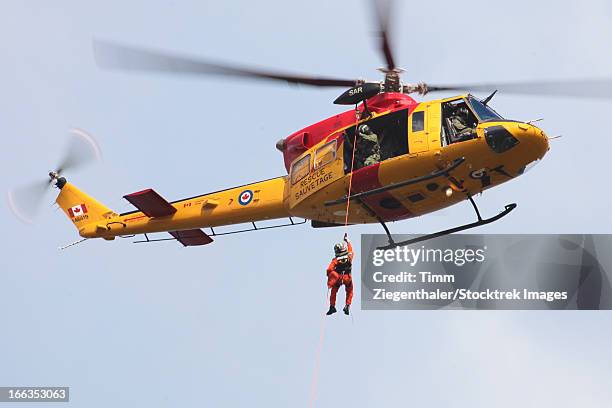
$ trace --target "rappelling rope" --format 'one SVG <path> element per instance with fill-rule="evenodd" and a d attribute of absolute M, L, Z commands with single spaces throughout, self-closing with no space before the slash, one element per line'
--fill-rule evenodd
<path fill-rule="evenodd" d="M 348 230 L 348 222 L 350 203 L 350 199 L 352 187 L 352 182 L 354 165 L 354 161 L 357 141 L 357 136 L 358 128 L 360 117 L 360 113 L 358 110 L 357 105 L 355 111 L 356 115 L 356 119 L 354 136 L 352 144 L 353 144 L 350 172 L 349 175 L 349 184 L 347 197 L 347 201 L 345 213 L 345 234 Z"/>
<path fill-rule="evenodd" d="M 350 199 L 352 187 L 352 182 L 354 165 L 354 161 L 357 142 L 357 135 L 359 123 L 361 116 L 357 106 L 356 106 L 355 110 L 356 116 L 355 132 L 354 134 L 352 156 L 351 161 L 351 165 L 349 179 L 349 185 L 347 197 L 347 202 L 345 220 L 345 225 L 344 227 L 346 235 L 348 231 L 348 222 L 350 203 Z M 354 324 L 353 315 L 351 312 L 351 320 L 353 326 Z M 343 275 L 342 277 L 341 286 L 343 283 Z"/>
<path fill-rule="evenodd" d="M 323 315 L 320 327 L 319 343 L 316 351 L 315 364 L 311 388 L 310 407 L 314 407 L 317 395 L 317 390 L 320 366 L 321 354 L 324 343 L 326 322 L 326 315 Z M 349 185 L 348 189 L 345 219 L 345 234 L 347 234 L 348 226 L 348 220 L 350 204 L 350 199 L 352 187 L 352 180 L 353 176 L 354 162 L 357 140 L 357 135 L 360 117 L 361 116 L 357 105 L 355 109 L 356 116 L 354 137 L 352 143 L 353 145 L 349 178 Z M 327 304 L 327 302 L 331 288 L 328 287 L 326 295 L 324 300 L 324 304 Z M 343 283 L 343 276 L 341 276 L 340 287 Z"/>

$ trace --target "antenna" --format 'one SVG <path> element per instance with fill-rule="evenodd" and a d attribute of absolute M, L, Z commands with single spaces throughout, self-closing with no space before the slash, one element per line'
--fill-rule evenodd
<path fill-rule="evenodd" d="M 498 91 L 499 90 L 495 90 L 487 97 L 483 100 L 481 102 L 486 106 Z"/>
<path fill-rule="evenodd" d="M 83 239 L 73 242 L 64 246 L 58 247 L 58 250 L 63 250 L 81 243 L 88 239 L 89 238 L 83 238 Z"/>

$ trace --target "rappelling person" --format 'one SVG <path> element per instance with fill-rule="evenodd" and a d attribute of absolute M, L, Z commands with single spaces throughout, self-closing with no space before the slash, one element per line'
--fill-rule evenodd
<path fill-rule="evenodd" d="M 381 157 L 380 152 L 380 145 L 382 137 L 380 137 L 370 129 L 369 125 L 363 124 L 359 126 L 358 131 L 357 148 L 359 152 L 359 156 L 362 161 L 362 167 L 366 167 L 373 164 L 380 162 Z"/>
<path fill-rule="evenodd" d="M 349 315 L 349 311 L 352 300 L 353 292 L 353 285 L 351 276 L 351 272 L 353 256 L 352 246 L 345 232 L 342 244 L 341 242 L 334 246 L 334 251 L 335 255 L 327 269 L 327 275 L 328 279 L 327 284 L 331 290 L 330 297 L 330 306 L 327 315 L 331 315 L 337 311 L 335 307 L 337 293 L 340 287 L 344 284 L 346 293 L 346 299 L 343 311 L 346 315 Z"/>

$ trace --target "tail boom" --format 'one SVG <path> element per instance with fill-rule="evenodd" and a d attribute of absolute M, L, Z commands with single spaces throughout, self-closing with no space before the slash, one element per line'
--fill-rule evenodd
<path fill-rule="evenodd" d="M 148 233 L 178 231 L 209 227 L 214 227 L 288 217 L 290 216 L 285 204 L 285 191 L 286 177 L 280 177 L 172 202 L 164 202 L 175 209 L 164 216 L 149 216 L 150 212 L 139 210 L 121 214 L 112 213 L 108 216 L 98 217 L 79 229 L 80 236 L 90 238 L 102 237 L 100 238 L 111 239 L 119 235 L 128 235 Z M 164 200 L 160 196 L 153 192 L 159 199 Z"/>

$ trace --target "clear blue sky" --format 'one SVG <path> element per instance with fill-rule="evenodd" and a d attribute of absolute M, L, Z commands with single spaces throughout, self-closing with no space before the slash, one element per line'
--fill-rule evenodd
<path fill-rule="evenodd" d="M 330 103 L 342 90 L 320 90 L 215 79 L 178 78 L 103 72 L 94 65 L 91 42 L 94 37 L 226 60 L 320 74 L 376 79 L 382 62 L 373 45 L 368 2 L 311 0 L 307 2 L 258 1 L 128 2 L 29 1 L 5 3 L 0 18 L 0 76 L 1 190 L 45 176 L 60 154 L 69 128 L 79 126 L 94 134 L 103 149 L 104 163 L 67 177 L 118 212 L 131 208 L 120 196 L 151 186 L 169 200 L 283 174 L 282 158 L 273 143 L 298 129 L 342 110 Z M 185 406 L 306 406 L 309 400 L 325 294 L 324 270 L 342 230 L 314 230 L 306 226 L 219 238 L 210 246 L 186 249 L 175 243 L 135 245 L 126 240 L 115 242 L 91 241 L 62 252 L 56 248 L 77 238 L 75 229 L 51 204 L 55 196 L 49 193 L 37 225 L 23 226 L 3 206 L 0 269 L 0 385 L 71 385 L 71 407 Z M 327 321 L 318 388 L 318 406 L 499 406 L 608 406 L 612 396 L 612 332 L 609 312 L 360 312 L 357 298 L 352 319 L 337 315 Z M 405 80 L 452 82 L 612 76 L 612 6 L 606 1 L 519 1 L 495 3 L 488 1 L 398 2 L 394 43 Z M 540 124 L 551 137 L 562 133 L 543 162 L 527 174 L 478 198 L 484 214 L 496 213 L 509 201 L 520 205 L 511 216 L 477 231 L 493 233 L 611 233 L 609 179 L 611 102 L 500 95 L 493 100 L 498 112 L 517 120 L 546 119 Z M 390 225 L 396 233 L 430 232 L 473 218 L 467 203 L 434 215 Z M 376 225 L 351 228 L 354 241 L 363 233 L 380 232 Z"/>

